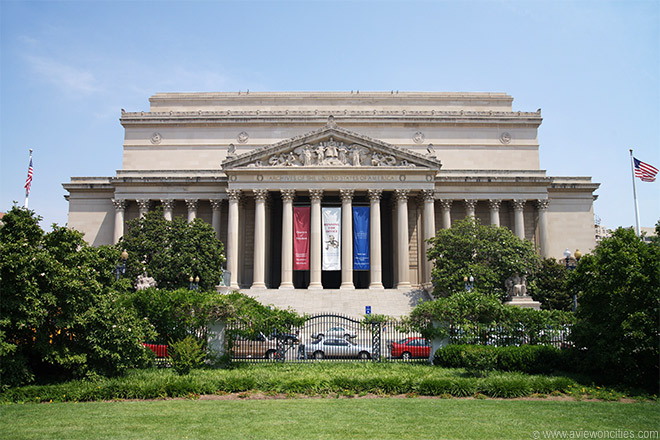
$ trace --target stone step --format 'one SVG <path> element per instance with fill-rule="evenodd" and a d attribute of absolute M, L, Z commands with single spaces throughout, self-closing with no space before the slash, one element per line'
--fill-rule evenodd
<path fill-rule="evenodd" d="M 420 302 L 432 299 L 430 295 L 423 289 L 326 289 L 318 290 L 296 289 L 240 289 L 241 292 L 256 299 L 261 303 L 285 309 L 290 307 L 297 312 L 310 314 L 337 313 L 355 317 L 362 317 L 365 313 L 367 305 L 371 307 L 371 314 L 380 314 L 398 318 L 409 314 Z"/>

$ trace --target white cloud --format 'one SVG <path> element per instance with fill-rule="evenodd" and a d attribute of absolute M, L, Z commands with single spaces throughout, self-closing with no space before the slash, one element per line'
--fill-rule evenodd
<path fill-rule="evenodd" d="M 68 65 L 49 58 L 32 55 L 25 56 L 32 70 L 44 80 L 51 83 L 67 92 L 82 93 L 87 94 L 103 91 L 92 72 Z"/>

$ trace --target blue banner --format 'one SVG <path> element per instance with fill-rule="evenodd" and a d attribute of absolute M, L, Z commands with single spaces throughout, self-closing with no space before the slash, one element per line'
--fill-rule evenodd
<path fill-rule="evenodd" d="M 353 266 L 354 270 L 370 270 L 369 243 L 369 239 L 370 207 L 353 207 L 353 228 L 354 242 L 353 257 L 354 261 Z"/>

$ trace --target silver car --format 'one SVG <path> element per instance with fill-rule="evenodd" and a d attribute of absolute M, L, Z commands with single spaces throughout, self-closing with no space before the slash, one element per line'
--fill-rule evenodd
<path fill-rule="evenodd" d="M 336 338 L 327 339 L 324 338 L 305 345 L 307 356 L 315 359 L 334 358 L 356 358 L 364 360 L 370 359 L 372 355 L 370 346 L 356 344 L 346 339 Z"/>
<path fill-rule="evenodd" d="M 357 333 L 340 326 L 336 326 L 323 331 L 317 333 L 312 335 L 312 338 L 316 339 L 325 338 L 346 338 L 344 339 L 355 338 L 357 335 Z"/>

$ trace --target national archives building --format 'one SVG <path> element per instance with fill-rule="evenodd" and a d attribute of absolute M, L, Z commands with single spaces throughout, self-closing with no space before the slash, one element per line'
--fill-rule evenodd
<path fill-rule="evenodd" d="M 456 221 L 471 216 L 483 223 L 508 227 L 518 236 L 531 241 L 543 257 L 562 258 L 564 249 L 588 251 L 595 246 L 593 203 L 598 185 L 588 177 L 549 177 L 539 162 L 538 129 L 542 121 L 540 110 L 532 112 L 512 111 L 513 98 L 505 93 L 369 92 L 240 92 L 236 93 L 160 93 L 150 97 L 151 111 L 122 112 L 120 121 L 125 130 L 122 167 L 113 177 L 74 177 L 64 185 L 69 203 L 68 225 L 85 233 L 85 238 L 94 245 L 116 243 L 123 234 L 125 223 L 160 205 L 166 218 L 178 216 L 210 222 L 225 246 L 232 287 L 248 292 L 265 302 L 309 312 L 330 310 L 360 313 L 368 304 L 377 313 L 401 314 L 425 296 L 423 287 L 429 287 L 431 263 L 426 260 L 426 240 Z"/>

